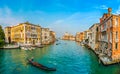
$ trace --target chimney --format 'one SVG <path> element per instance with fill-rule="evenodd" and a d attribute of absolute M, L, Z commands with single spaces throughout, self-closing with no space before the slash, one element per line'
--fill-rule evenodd
<path fill-rule="evenodd" d="M 111 14 L 112 10 L 112 8 L 108 8 L 108 14 Z"/>

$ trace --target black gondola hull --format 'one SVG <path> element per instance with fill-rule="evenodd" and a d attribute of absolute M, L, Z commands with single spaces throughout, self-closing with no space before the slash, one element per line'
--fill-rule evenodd
<path fill-rule="evenodd" d="M 56 71 L 56 69 L 54 68 L 49 68 L 45 66 L 43 66 L 43 65 L 36 62 L 30 61 L 32 60 L 28 60 L 29 63 L 34 66 L 43 70 L 50 71 Z"/>

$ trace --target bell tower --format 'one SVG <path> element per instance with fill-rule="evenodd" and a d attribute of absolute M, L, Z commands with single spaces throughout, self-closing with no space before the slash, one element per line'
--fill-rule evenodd
<path fill-rule="evenodd" d="M 108 8 L 108 14 L 111 14 L 112 10 L 112 8 Z"/>

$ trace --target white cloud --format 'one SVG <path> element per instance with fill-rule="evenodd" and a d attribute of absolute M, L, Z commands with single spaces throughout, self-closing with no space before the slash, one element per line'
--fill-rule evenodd
<path fill-rule="evenodd" d="M 54 22 L 53 21 L 52 25 L 56 25 L 62 23 L 64 21 L 62 20 L 58 20 Z"/>
<path fill-rule="evenodd" d="M 87 30 L 92 24 L 99 22 L 99 20 L 100 14 L 98 12 L 94 12 L 84 13 L 77 12 L 75 13 L 74 13 L 71 15 L 65 18 L 57 20 L 52 23 L 48 26 L 46 27 L 48 27 L 55 31 L 57 33 L 55 34 L 59 34 L 56 36 L 61 36 L 66 32 L 68 32 L 74 35 L 77 33 L 75 32 L 79 32 Z M 94 16 L 95 15 L 97 16 Z"/>
<path fill-rule="evenodd" d="M 18 9 L 18 11 L 14 11 L 7 6 L 2 7 L 4 8 L 0 8 L 0 25 L 4 26 L 3 27 L 15 25 L 19 23 L 21 23 L 27 21 L 28 21 L 35 24 L 40 24 L 46 22 L 46 18 L 48 18 L 47 15 L 49 15 L 44 12 L 40 10 L 36 10 L 32 11 L 33 10 L 27 11 L 26 11 L 22 9 Z"/>
<path fill-rule="evenodd" d="M 0 8 L 0 16 L 6 15 L 4 16 L 6 16 L 11 14 L 11 10 L 7 7 L 5 6 L 4 8 Z"/>
<path fill-rule="evenodd" d="M 116 11 L 115 14 L 120 14 L 120 5 L 119 7 Z"/>
<path fill-rule="evenodd" d="M 94 8 L 101 9 L 107 9 L 109 8 L 105 5 L 102 5 Z"/>
<path fill-rule="evenodd" d="M 2 8 L 0 8 L 0 25 L 4 26 L 2 27 L 14 25 L 19 23 L 23 20 L 21 19 L 23 18 L 14 16 L 14 14 L 10 8 L 6 6 Z"/>

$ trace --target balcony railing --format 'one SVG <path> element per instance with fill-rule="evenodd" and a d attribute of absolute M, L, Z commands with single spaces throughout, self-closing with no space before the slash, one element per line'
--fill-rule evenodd
<path fill-rule="evenodd" d="M 31 36 L 31 38 L 39 38 L 36 36 Z"/>
<path fill-rule="evenodd" d="M 108 29 L 106 27 L 102 29 L 101 32 L 104 32 Z"/>

